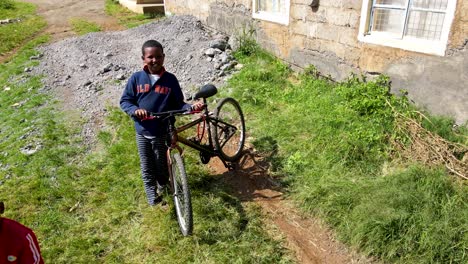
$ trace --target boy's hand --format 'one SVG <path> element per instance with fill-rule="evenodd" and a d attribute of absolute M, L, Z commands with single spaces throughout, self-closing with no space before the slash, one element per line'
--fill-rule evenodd
<path fill-rule="evenodd" d="M 196 102 L 198 103 L 194 103 L 191 107 L 193 111 L 199 111 L 203 109 L 204 107 L 204 106 L 203 102 Z"/>
<path fill-rule="evenodd" d="M 148 114 L 148 112 L 144 109 L 137 109 L 134 114 L 137 118 L 142 119 L 147 118 Z"/>

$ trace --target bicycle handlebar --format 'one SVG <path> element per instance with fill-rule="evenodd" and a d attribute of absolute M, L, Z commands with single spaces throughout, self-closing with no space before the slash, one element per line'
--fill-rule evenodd
<path fill-rule="evenodd" d="M 183 109 L 179 109 L 181 110 L 174 110 L 162 112 L 154 113 L 156 112 L 148 112 L 149 116 L 154 117 L 161 118 L 159 117 L 173 116 L 187 114 L 191 113 L 191 111 L 189 110 Z"/>
<path fill-rule="evenodd" d="M 148 117 L 142 119 L 142 121 L 149 120 L 157 118 L 161 118 L 164 119 L 174 116 L 189 115 L 199 113 L 203 111 L 199 110 L 196 110 L 198 111 L 192 110 L 181 109 L 179 110 L 174 110 L 162 112 L 156 112 L 158 113 L 152 112 L 148 112 Z"/>

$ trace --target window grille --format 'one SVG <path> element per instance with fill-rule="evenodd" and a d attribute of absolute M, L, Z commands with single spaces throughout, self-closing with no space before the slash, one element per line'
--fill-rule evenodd
<path fill-rule="evenodd" d="M 371 11 L 371 16 L 369 26 L 369 32 L 385 32 L 390 34 L 397 38 L 403 38 L 406 36 L 423 39 L 434 40 L 440 40 L 441 36 L 448 4 L 448 0 L 373 0 Z"/>

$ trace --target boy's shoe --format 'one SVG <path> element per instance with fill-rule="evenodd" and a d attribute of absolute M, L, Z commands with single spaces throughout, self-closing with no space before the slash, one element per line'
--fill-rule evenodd
<path fill-rule="evenodd" d="M 160 203 L 160 207 L 162 211 L 168 211 L 169 207 L 169 204 L 166 202 L 164 201 Z"/>
<path fill-rule="evenodd" d="M 159 205 L 163 206 L 167 205 L 167 203 L 162 197 L 162 195 L 159 195 L 155 198 L 153 206 L 155 206 Z"/>

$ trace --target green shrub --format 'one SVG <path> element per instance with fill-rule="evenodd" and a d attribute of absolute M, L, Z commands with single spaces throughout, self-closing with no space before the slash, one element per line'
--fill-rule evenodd
<path fill-rule="evenodd" d="M 2 9 L 6 10 L 7 9 L 15 9 L 15 2 L 12 0 L 0 0 L 0 10 Z"/>
<path fill-rule="evenodd" d="M 341 84 L 337 88 L 337 93 L 346 99 L 346 104 L 358 113 L 360 116 L 367 117 L 387 119 L 393 119 L 394 114 L 393 107 L 397 107 L 401 111 L 407 110 L 408 106 L 408 100 L 404 97 L 396 97 L 390 93 L 390 84 L 389 77 L 381 75 L 374 81 L 367 82 L 364 78 L 359 78 L 355 75 L 352 75 L 349 79 Z"/>
<path fill-rule="evenodd" d="M 243 27 L 240 33 L 238 34 L 237 39 L 239 48 L 235 51 L 241 55 L 245 56 L 249 56 L 254 54 L 260 50 L 260 48 L 255 39 L 255 30 L 253 27 L 247 28 L 248 27 Z"/>

